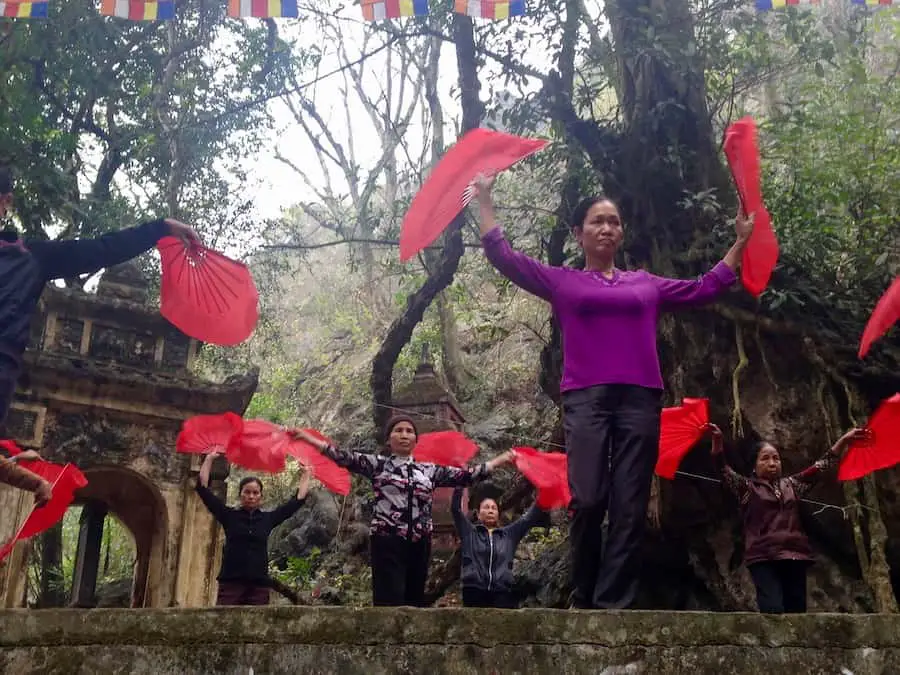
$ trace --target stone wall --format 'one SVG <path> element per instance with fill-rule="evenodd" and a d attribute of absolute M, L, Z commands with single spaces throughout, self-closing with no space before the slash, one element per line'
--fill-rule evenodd
<path fill-rule="evenodd" d="M 435 675 L 501 674 L 678 675 L 754 675 L 787 672 L 797 675 L 884 675 L 900 673 L 900 617 L 885 615 L 845 615 L 763 616 L 754 614 L 627 612 L 582 612 L 555 610 L 442 610 L 318 608 L 281 607 L 184 610 L 9 610 L 0 612 L 0 673 L 52 675 L 67 673 L 158 675 L 316 673 L 364 674 L 409 673 Z"/>

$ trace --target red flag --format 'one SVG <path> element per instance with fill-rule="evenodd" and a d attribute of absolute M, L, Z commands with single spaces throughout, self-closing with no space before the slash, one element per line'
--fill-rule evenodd
<path fill-rule="evenodd" d="M 226 454 L 227 461 L 250 470 L 271 473 L 277 473 L 285 469 L 285 455 L 287 447 L 291 440 L 286 431 L 279 426 L 264 420 L 254 420 L 244 420 L 242 433 Z"/>
<path fill-rule="evenodd" d="M 543 148 L 548 142 L 542 139 L 528 139 L 505 133 L 479 128 L 470 131 L 463 136 L 446 152 L 414 198 L 401 226 L 400 245 L 400 258 L 403 263 L 433 242 L 468 203 L 471 193 L 468 189 L 478 174 L 492 175 L 509 167 Z"/>
<path fill-rule="evenodd" d="M 229 412 L 219 415 L 200 415 L 192 417 L 184 422 L 176 442 L 176 450 L 181 453 L 198 454 L 217 452 L 225 453 L 237 443 L 243 430 L 243 421 L 238 415 Z"/>
<path fill-rule="evenodd" d="M 682 459 L 703 435 L 709 422 L 708 399 L 684 398 L 681 406 L 662 409 L 659 454 L 655 471 L 657 475 L 669 479 L 673 479 Z"/>
<path fill-rule="evenodd" d="M 754 216 L 753 232 L 743 252 L 741 271 L 743 285 L 753 296 L 759 296 L 767 285 L 776 264 L 779 252 L 777 240 L 771 225 L 771 218 L 764 204 L 761 190 L 760 167 L 756 125 L 751 117 L 745 117 L 729 126 L 725 133 L 724 150 L 740 197 L 743 213 Z"/>
<path fill-rule="evenodd" d="M 294 438 L 286 447 L 286 453 L 295 457 L 307 466 L 314 477 L 318 480 L 329 490 L 337 494 L 344 495 L 349 494 L 351 483 L 349 472 L 324 455 L 316 448 L 304 441 Z M 333 446 L 335 445 L 330 439 L 314 429 L 302 429 L 308 434 Z"/>
<path fill-rule="evenodd" d="M 854 442 L 849 449 L 839 465 L 838 478 L 841 481 L 855 480 L 875 471 L 893 466 L 900 463 L 900 392 L 882 402 L 865 427 L 870 433 L 870 439 Z"/>
<path fill-rule="evenodd" d="M 898 276 L 877 303 L 865 328 L 862 336 L 858 355 L 860 359 L 866 355 L 872 343 L 885 334 L 900 317 L 900 276 Z"/>
<path fill-rule="evenodd" d="M 568 507 L 571 500 L 567 471 L 567 456 L 563 453 L 542 453 L 531 447 L 514 447 L 516 468 L 537 488 L 536 504 L 541 508 L 545 510 Z"/>
<path fill-rule="evenodd" d="M 413 452 L 416 461 L 451 467 L 465 467 L 478 452 L 478 446 L 461 432 L 455 431 L 439 431 L 420 435 Z"/>
<path fill-rule="evenodd" d="M 52 497 L 43 507 L 35 507 L 15 536 L 0 548 L 0 560 L 4 559 L 12 550 L 17 542 L 26 540 L 48 529 L 61 520 L 74 500 L 75 491 L 86 486 L 87 481 L 83 473 L 73 464 L 59 465 L 42 460 L 20 462 L 20 466 L 42 477 L 52 484 Z M 13 457 L 22 451 L 11 441 L 0 441 L 0 445 L 7 449 Z"/>
<path fill-rule="evenodd" d="M 258 293 L 249 269 L 244 265 L 208 248 L 195 244 L 187 246 L 177 237 L 163 237 L 157 245 L 161 257 L 162 275 L 160 294 L 162 315 L 185 334 L 202 341 L 223 346 L 233 346 L 241 343 L 252 334 L 258 319 Z"/>

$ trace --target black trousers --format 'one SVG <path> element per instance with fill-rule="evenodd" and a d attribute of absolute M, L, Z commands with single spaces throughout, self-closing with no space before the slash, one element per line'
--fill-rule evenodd
<path fill-rule="evenodd" d="M 270 601 L 270 588 L 266 586 L 236 582 L 222 581 L 218 583 L 217 606 L 239 606 L 268 605 Z"/>
<path fill-rule="evenodd" d="M 613 384 L 566 392 L 562 397 L 568 461 L 568 479 L 572 495 L 570 537 L 575 608 L 623 608 L 632 605 L 637 595 L 640 547 L 644 531 L 652 477 L 658 453 L 662 391 L 639 386 Z M 609 519 L 606 547 L 603 551 L 602 526 L 607 512 Z"/>
<path fill-rule="evenodd" d="M 464 607 L 502 608 L 511 609 L 515 609 L 519 607 L 515 597 L 511 592 L 481 589 L 473 587 L 462 587 L 462 598 Z"/>
<path fill-rule="evenodd" d="M 404 606 L 421 607 L 425 606 L 424 597 L 430 559 L 431 547 L 431 539 L 425 539 L 415 542 L 396 536 L 373 535 L 370 541 L 372 577 L 373 606 Z"/>
<path fill-rule="evenodd" d="M 756 588 L 758 608 L 761 613 L 805 613 L 807 609 L 807 573 L 810 562 L 803 560 L 776 560 L 750 564 L 748 568 Z"/>

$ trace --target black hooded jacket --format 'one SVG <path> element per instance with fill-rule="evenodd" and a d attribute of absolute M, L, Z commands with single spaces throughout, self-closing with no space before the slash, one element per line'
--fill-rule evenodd
<path fill-rule="evenodd" d="M 95 239 L 47 241 L 18 239 L 16 233 L 8 231 L 0 232 L 0 354 L 18 364 L 28 342 L 31 319 L 45 285 L 49 280 L 71 278 L 125 262 L 152 248 L 168 231 L 168 227 L 162 219 L 108 234 Z"/>
<path fill-rule="evenodd" d="M 534 505 L 519 519 L 504 527 L 499 527 L 490 531 L 482 524 L 473 524 L 462 511 L 461 504 L 463 490 L 459 488 L 454 491 L 451 505 L 454 521 L 461 540 L 461 554 L 462 558 L 461 585 L 487 591 L 507 592 L 511 590 L 513 585 L 512 568 L 518 544 L 531 528 L 548 522 L 547 513 Z"/>

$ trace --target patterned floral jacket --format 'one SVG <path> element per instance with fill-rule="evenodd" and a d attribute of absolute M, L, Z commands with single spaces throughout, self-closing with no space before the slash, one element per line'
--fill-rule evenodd
<path fill-rule="evenodd" d="M 373 535 L 399 536 L 414 541 L 430 537 L 433 529 L 432 512 L 433 492 L 435 488 L 467 486 L 489 474 L 485 463 L 466 469 L 440 466 L 433 464 L 416 462 L 409 458 L 358 453 L 329 447 L 323 453 L 352 472 L 369 478 L 372 482 L 375 494 L 371 531 Z"/>

